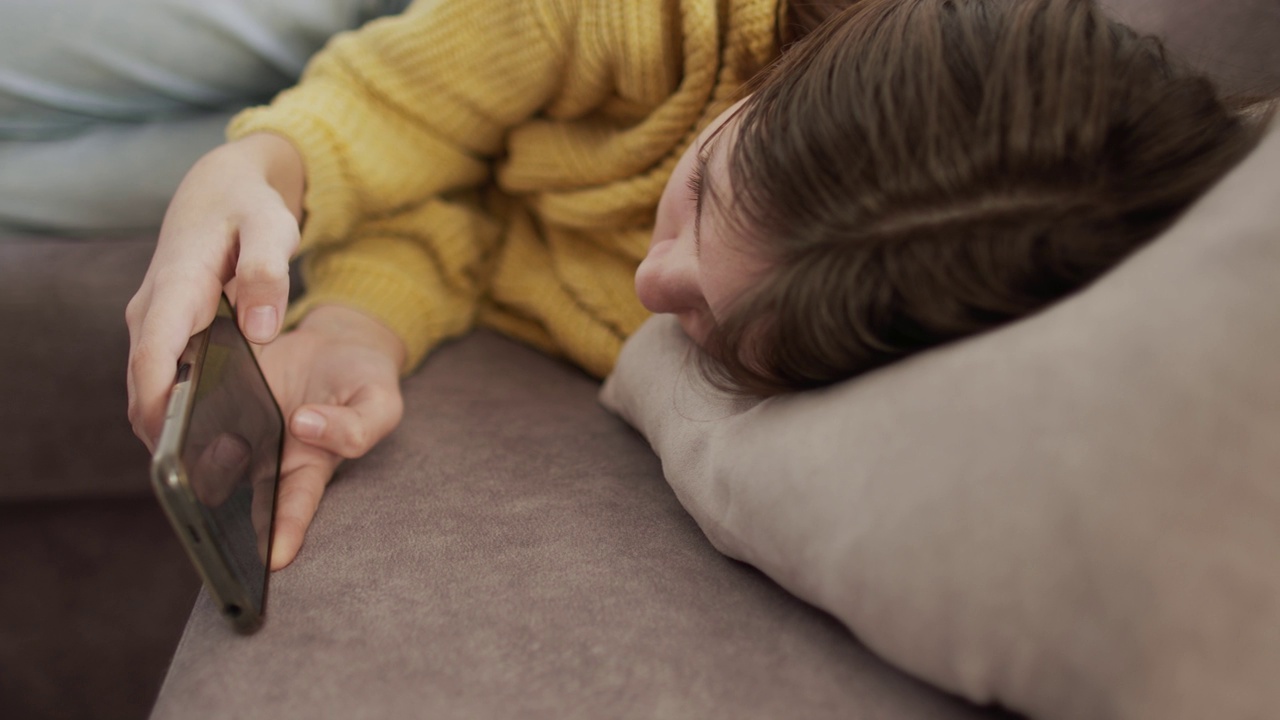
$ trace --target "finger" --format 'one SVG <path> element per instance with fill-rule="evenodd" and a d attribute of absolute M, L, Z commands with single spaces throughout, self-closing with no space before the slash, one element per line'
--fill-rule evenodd
<path fill-rule="evenodd" d="M 216 311 L 221 284 L 219 278 L 201 273 L 179 275 L 161 272 L 152 283 L 145 311 L 134 313 L 135 320 L 131 328 L 131 353 L 129 362 L 130 396 L 129 417 L 136 435 L 152 446 L 159 435 L 179 358 L 191 336 L 211 323 Z"/>
<path fill-rule="evenodd" d="M 294 217 L 282 208 L 247 216 L 239 227 L 239 254 L 235 275 L 237 307 L 241 329 L 250 341 L 260 344 L 270 342 L 277 334 L 280 328 L 289 293 L 289 261 L 299 242 L 299 228 Z"/>
<path fill-rule="evenodd" d="M 143 285 L 131 299 L 126 307 L 125 320 L 129 331 L 130 341 L 129 354 L 130 362 L 126 369 L 127 413 L 132 424 L 134 420 L 135 406 L 140 407 L 132 365 L 132 360 L 137 343 L 137 336 L 140 329 L 141 321 L 139 306 L 143 304 L 149 296 L 149 285 L 144 281 Z M 144 442 L 150 452 L 155 450 L 148 438 L 138 432 L 139 426 L 134 422 L 133 432 Z"/>
<path fill-rule="evenodd" d="M 262 562 L 266 567 L 270 558 L 269 553 L 278 478 L 277 473 L 267 471 L 254 474 L 251 481 L 252 495 L 250 514 L 257 541 L 257 549 Z"/>
<path fill-rule="evenodd" d="M 348 459 L 361 457 L 391 432 L 399 423 L 403 413 L 403 403 L 397 387 L 391 390 L 375 386 L 365 386 L 354 395 L 347 406 L 325 405 L 304 405 L 294 412 L 290 421 L 290 431 L 297 438 L 309 444 Z"/>
<path fill-rule="evenodd" d="M 321 460 L 300 466 L 282 477 L 277 496 L 275 527 L 273 537 L 270 570 L 279 570 L 292 562 L 302 546 L 306 532 L 315 514 L 326 486 L 336 465 Z"/>
<path fill-rule="evenodd" d="M 215 437 L 201 452 L 189 474 L 197 498 L 207 506 L 218 507 L 229 498 L 243 479 L 251 461 L 251 447 L 245 439 L 232 433 L 224 432 Z"/>

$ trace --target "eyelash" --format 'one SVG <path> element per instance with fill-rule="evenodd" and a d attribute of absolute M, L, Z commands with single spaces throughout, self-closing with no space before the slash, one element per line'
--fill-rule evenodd
<path fill-rule="evenodd" d="M 697 163 L 694 167 L 690 175 L 687 180 L 686 185 L 689 192 L 689 199 L 696 203 L 701 194 L 703 179 L 701 163 Z"/>

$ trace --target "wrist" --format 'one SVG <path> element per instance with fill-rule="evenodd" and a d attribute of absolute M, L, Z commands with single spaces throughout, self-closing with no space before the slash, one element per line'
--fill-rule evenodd
<path fill-rule="evenodd" d="M 397 369 L 403 367 L 407 353 L 405 344 L 395 332 L 373 316 L 353 308 L 340 305 L 318 305 L 310 310 L 299 323 L 299 329 L 323 334 L 329 337 L 366 346 L 386 356 Z"/>
<path fill-rule="evenodd" d="M 231 149 L 239 156 L 248 159 L 266 182 L 277 192 L 295 218 L 301 223 L 303 214 L 303 202 L 305 190 L 305 167 L 301 155 L 290 141 L 279 135 L 262 132 L 251 134 L 230 143 L 225 147 Z"/>

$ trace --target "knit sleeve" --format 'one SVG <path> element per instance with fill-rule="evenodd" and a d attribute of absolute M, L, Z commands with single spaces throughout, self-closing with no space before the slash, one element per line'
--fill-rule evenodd
<path fill-rule="evenodd" d="M 501 153 L 507 132 L 543 107 L 558 87 L 563 63 L 567 3 L 562 0 L 421 0 L 400 16 L 376 21 L 360 30 L 338 36 L 311 62 L 298 85 L 277 97 L 269 106 L 247 110 L 233 121 L 227 134 L 233 139 L 263 131 L 285 136 L 301 153 L 307 171 L 302 242 L 307 295 L 290 310 L 292 321 L 321 302 L 343 304 L 371 313 L 395 331 L 410 350 L 406 370 L 414 367 L 436 342 L 469 328 L 483 281 L 483 266 L 500 234 L 483 209 L 476 190 L 491 178 L 493 160 Z"/>

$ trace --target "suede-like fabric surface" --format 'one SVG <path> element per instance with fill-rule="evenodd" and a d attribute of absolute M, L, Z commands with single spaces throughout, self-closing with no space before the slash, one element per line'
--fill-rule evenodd
<path fill-rule="evenodd" d="M 345 467 L 329 490 L 297 561 L 272 577 L 266 625 L 252 637 L 237 636 L 201 594 L 154 711 L 153 718 L 382 718 L 386 717 L 535 718 L 657 717 L 957 719 L 995 717 L 897 673 L 872 655 L 833 619 L 799 602 L 751 568 L 718 555 L 674 498 L 644 440 L 596 404 L 597 384 L 577 371 L 494 335 L 481 332 L 439 351 L 406 386 L 407 411 L 403 425 L 372 454 Z"/>
<path fill-rule="evenodd" d="M 0 718 L 7 720 L 47 720 L 53 718 L 99 718 L 117 720 L 146 717 L 153 704 L 200 582 L 157 503 L 150 497 L 28 503 L 0 503 Z"/>
<path fill-rule="evenodd" d="M 0 236 L 0 429 L 0 501 L 119 496 L 148 494 L 148 456 L 144 447 L 132 434 L 127 415 L 126 371 L 129 347 L 124 311 L 128 301 L 139 286 L 154 247 L 155 238 L 72 240 L 33 236 Z"/>

